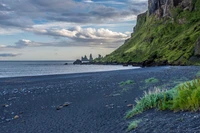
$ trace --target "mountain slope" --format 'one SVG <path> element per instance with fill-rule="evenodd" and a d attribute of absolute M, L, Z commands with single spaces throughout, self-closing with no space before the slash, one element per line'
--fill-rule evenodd
<path fill-rule="evenodd" d="M 137 23 L 130 39 L 126 40 L 124 44 L 112 53 L 101 60 L 99 62 L 115 63 L 127 63 L 131 64 L 135 63 L 142 64 L 146 66 L 155 65 L 167 65 L 165 64 L 182 65 L 195 64 L 200 61 L 200 4 L 200 0 L 149 0 L 149 6 L 148 11 L 142 14 L 138 15 Z"/>

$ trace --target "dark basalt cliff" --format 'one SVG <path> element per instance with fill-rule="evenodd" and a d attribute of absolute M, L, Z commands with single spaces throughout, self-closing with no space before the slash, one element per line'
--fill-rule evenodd
<path fill-rule="evenodd" d="M 193 65 L 199 64 L 200 60 L 200 0 L 148 0 L 148 10 L 144 13 L 138 15 L 137 19 L 137 23 L 131 36 L 125 43 L 116 50 L 104 58 L 100 60 L 96 60 L 96 62 L 105 63 L 116 63 L 139 64 L 144 66 L 167 65 L 167 64 L 174 65 Z"/>
<path fill-rule="evenodd" d="M 148 3 L 148 7 L 149 15 L 154 14 L 158 16 L 156 17 L 160 17 L 171 16 L 171 14 L 170 9 L 174 7 L 180 6 L 180 7 L 184 9 L 182 10 L 190 9 L 191 11 L 192 7 L 192 0 L 149 0 Z"/>

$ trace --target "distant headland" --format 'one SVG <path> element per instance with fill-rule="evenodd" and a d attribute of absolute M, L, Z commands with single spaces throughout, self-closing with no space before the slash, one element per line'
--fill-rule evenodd
<path fill-rule="evenodd" d="M 73 62 L 74 65 L 78 65 L 87 64 L 95 64 L 95 60 L 99 60 L 103 58 L 104 57 L 100 54 L 99 53 L 97 58 L 93 58 L 92 54 L 90 54 L 88 59 L 87 55 L 81 57 L 81 59 L 75 59 L 77 60 Z"/>

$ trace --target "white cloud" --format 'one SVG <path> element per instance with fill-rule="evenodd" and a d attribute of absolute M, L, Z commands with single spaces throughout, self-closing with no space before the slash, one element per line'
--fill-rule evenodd
<path fill-rule="evenodd" d="M 117 32 L 112 31 L 108 29 L 102 28 L 97 29 L 93 28 L 83 28 L 79 26 L 74 27 L 69 29 L 28 29 L 35 33 L 40 34 L 48 35 L 62 37 L 66 37 L 73 40 L 77 41 L 81 41 L 83 40 L 87 41 L 104 40 L 124 40 L 128 38 L 130 36 L 125 33 Z"/>
<path fill-rule="evenodd" d="M 89 3 L 93 3 L 93 1 L 91 0 L 84 0 L 84 2 Z"/>
<path fill-rule="evenodd" d="M 74 27 L 69 29 L 30 29 L 33 32 L 38 34 L 42 34 L 52 36 L 56 36 L 61 38 L 65 38 L 66 37 L 71 40 L 67 41 L 45 42 L 37 42 L 26 39 L 22 39 L 15 43 L 15 45 L 11 46 L 12 45 L 8 46 L 1 45 L 2 48 L 15 48 L 34 47 L 42 47 L 46 46 L 57 47 L 65 47 L 74 46 L 97 47 L 112 48 L 116 48 L 124 42 L 124 40 L 125 40 L 130 37 L 130 36 L 129 32 L 124 33 L 111 31 L 111 30 L 103 28 L 96 29 L 94 28 L 83 28 L 79 26 Z"/>

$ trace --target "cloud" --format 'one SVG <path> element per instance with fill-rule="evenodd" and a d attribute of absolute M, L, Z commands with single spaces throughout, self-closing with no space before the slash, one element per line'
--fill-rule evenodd
<path fill-rule="evenodd" d="M 89 3 L 93 3 L 93 1 L 91 0 L 83 0 L 83 2 Z"/>
<path fill-rule="evenodd" d="M 39 20 L 43 19 L 46 23 L 54 21 L 55 22 L 63 22 L 61 21 L 72 23 L 81 23 L 85 24 L 90 23 L 102 23 L 117 22 L 128 21 L 136 19 L 136 14 L 146 9 L 143 2 L 137 2 L 132 1 L 128 2 L 112 1 L 101 1 L 95 2 L 91 0 L 84 0 L 84 2 L 78 2 L 71 0 L 50 0 L 46 1 L 42 0 L 17 0 L 15 1 L 8 1 L 0 2 L 0 27 L 6 26 L 9 27 L 13 27 L 24 28 L 31 27 L 38 22 L 34 20 Z M 131 10 L 123 8 L 122 9 L 109 6 L 105 6 L 106 2 L 108 4 L 121 4 L 132 5 Z"/>
<path fill-rule="evenodd" d="M 0 57 L 15 57 L 21 55 L 21 54 L 8 53 L 0 53 Z"/>
<path fill-rule="evenodd" d="M 125 5 L 125 3 L 124 2 L 114 1 L 106 1 L 108 0 L 104 1 L 96 1 L 88 0 L 84 0 L 84 2 L 92 3 L 99 4 L 108 4 L 121 5 Z"/>
<path fill-rule="evenodd" d="M 34 33 L 37 35 L 45 35 L 54 38 L 59 38 L 54 42 L 38 42 L 33 40 L 23 39 L 19 38 L 14 45 L 0 45 L 0 49 L 19 49 L 27 47 L 44 47 L 48 46 L 57 47 L 80 46 L 98 47 L 115 48 L 122 44 L 130 35 L 130 32 L 124 33 L 119 32 L 115 32 L 107 28 L 100 28 L 100 25 L 107 25 L 107 27 L 114 24 L 120 27 L 123 24 L 133 24 L 133 20 L 136 20 L 136 15 L 146 10 L 147 8 L 147 1 L 143 0 L 136 1 L 134 0 L 128 0 L 125 2 L 118 0 L 104 0 L 100 1 L 90 0 L 79 0 L 79 2 L 72 0 L 8 0 L 0 1 L 0 35 L 17 34 L 15 33 L 24 32 Z M 99 28 L 93 28 L 98 26 Z"/>
<path fill-rule="evenodd" d="M 97 45 L 101 43 L 106 43 L 108 44 L 112 42 L 117 42 L 125 40 L 130 37 L 130 33 L 129 32 L 125 33 L 118 32 L 114 32 L 108 29 L 102 28 L 97 29 L 93 28 L 83 28 L 79 26 L 78 26 L 67 29 L 41 29 L 41 26 L 38 30 L 37 28 L 26 29 L 37 34 L 41 34 L 50 36 L 65 37 L 77 43 L 80 43 L 87 42 L 87 44 L 94 43 L 92 44 L 97 43 Z M 27 41 L 23 40 L 23 43 L 19 42 L 21 45 L 19 46 L 36 46 L 36 44 L 31 44 Z M 17 44 L 16 46 L 18 47 L 18 43 L 15 43 Z M 23 45 L 21 44 L 25 44 Z"/>
<path fill-rule="evenodd" d="M 55 47 L 65 47 L 76 46 L 95 47 L 114 48 L 116 48 L 126 40 L 126 39 L 130 37 L 130 32 L 123 33 L 119 32 L 114 32 L 108 29 L 102 28 L 97 29 L 93 28 L 83 28 L 79 26 L 78 26 L 67 29 L 28 29 L 37 34 L 41 34 L 51 36 L 56 36 L 60 38 L 68 38 L 68 41 L 64 40 L 66 41 L 48 42 L 39 42 L 33 41 L 26 39 L 19 40 L 19 41 L 15 43 L 15 45 L 6 46 L 6 47 L 2 45 L 2 47 L 7 48 L 15 48 L 19 49 L 27 47 L 44 47 L 48 46 Z"/>
<path fill-rule="evenodd" d="M 137 15 L 146 11 L 148 6 L 148 4 L 147 0 L 136 0 L 138 1 L 132 0 L 128 0 L 129 5 L 129 9 L 135 14 L 137 14 Z"/>
<path fill-rule="evenodd" d="M 3 28 L 0 27 L 0 35 L 9 35 L 17 33 L 24 32 L 22 30 L 14 28 L 5 28 L 7 29 Z"/>

